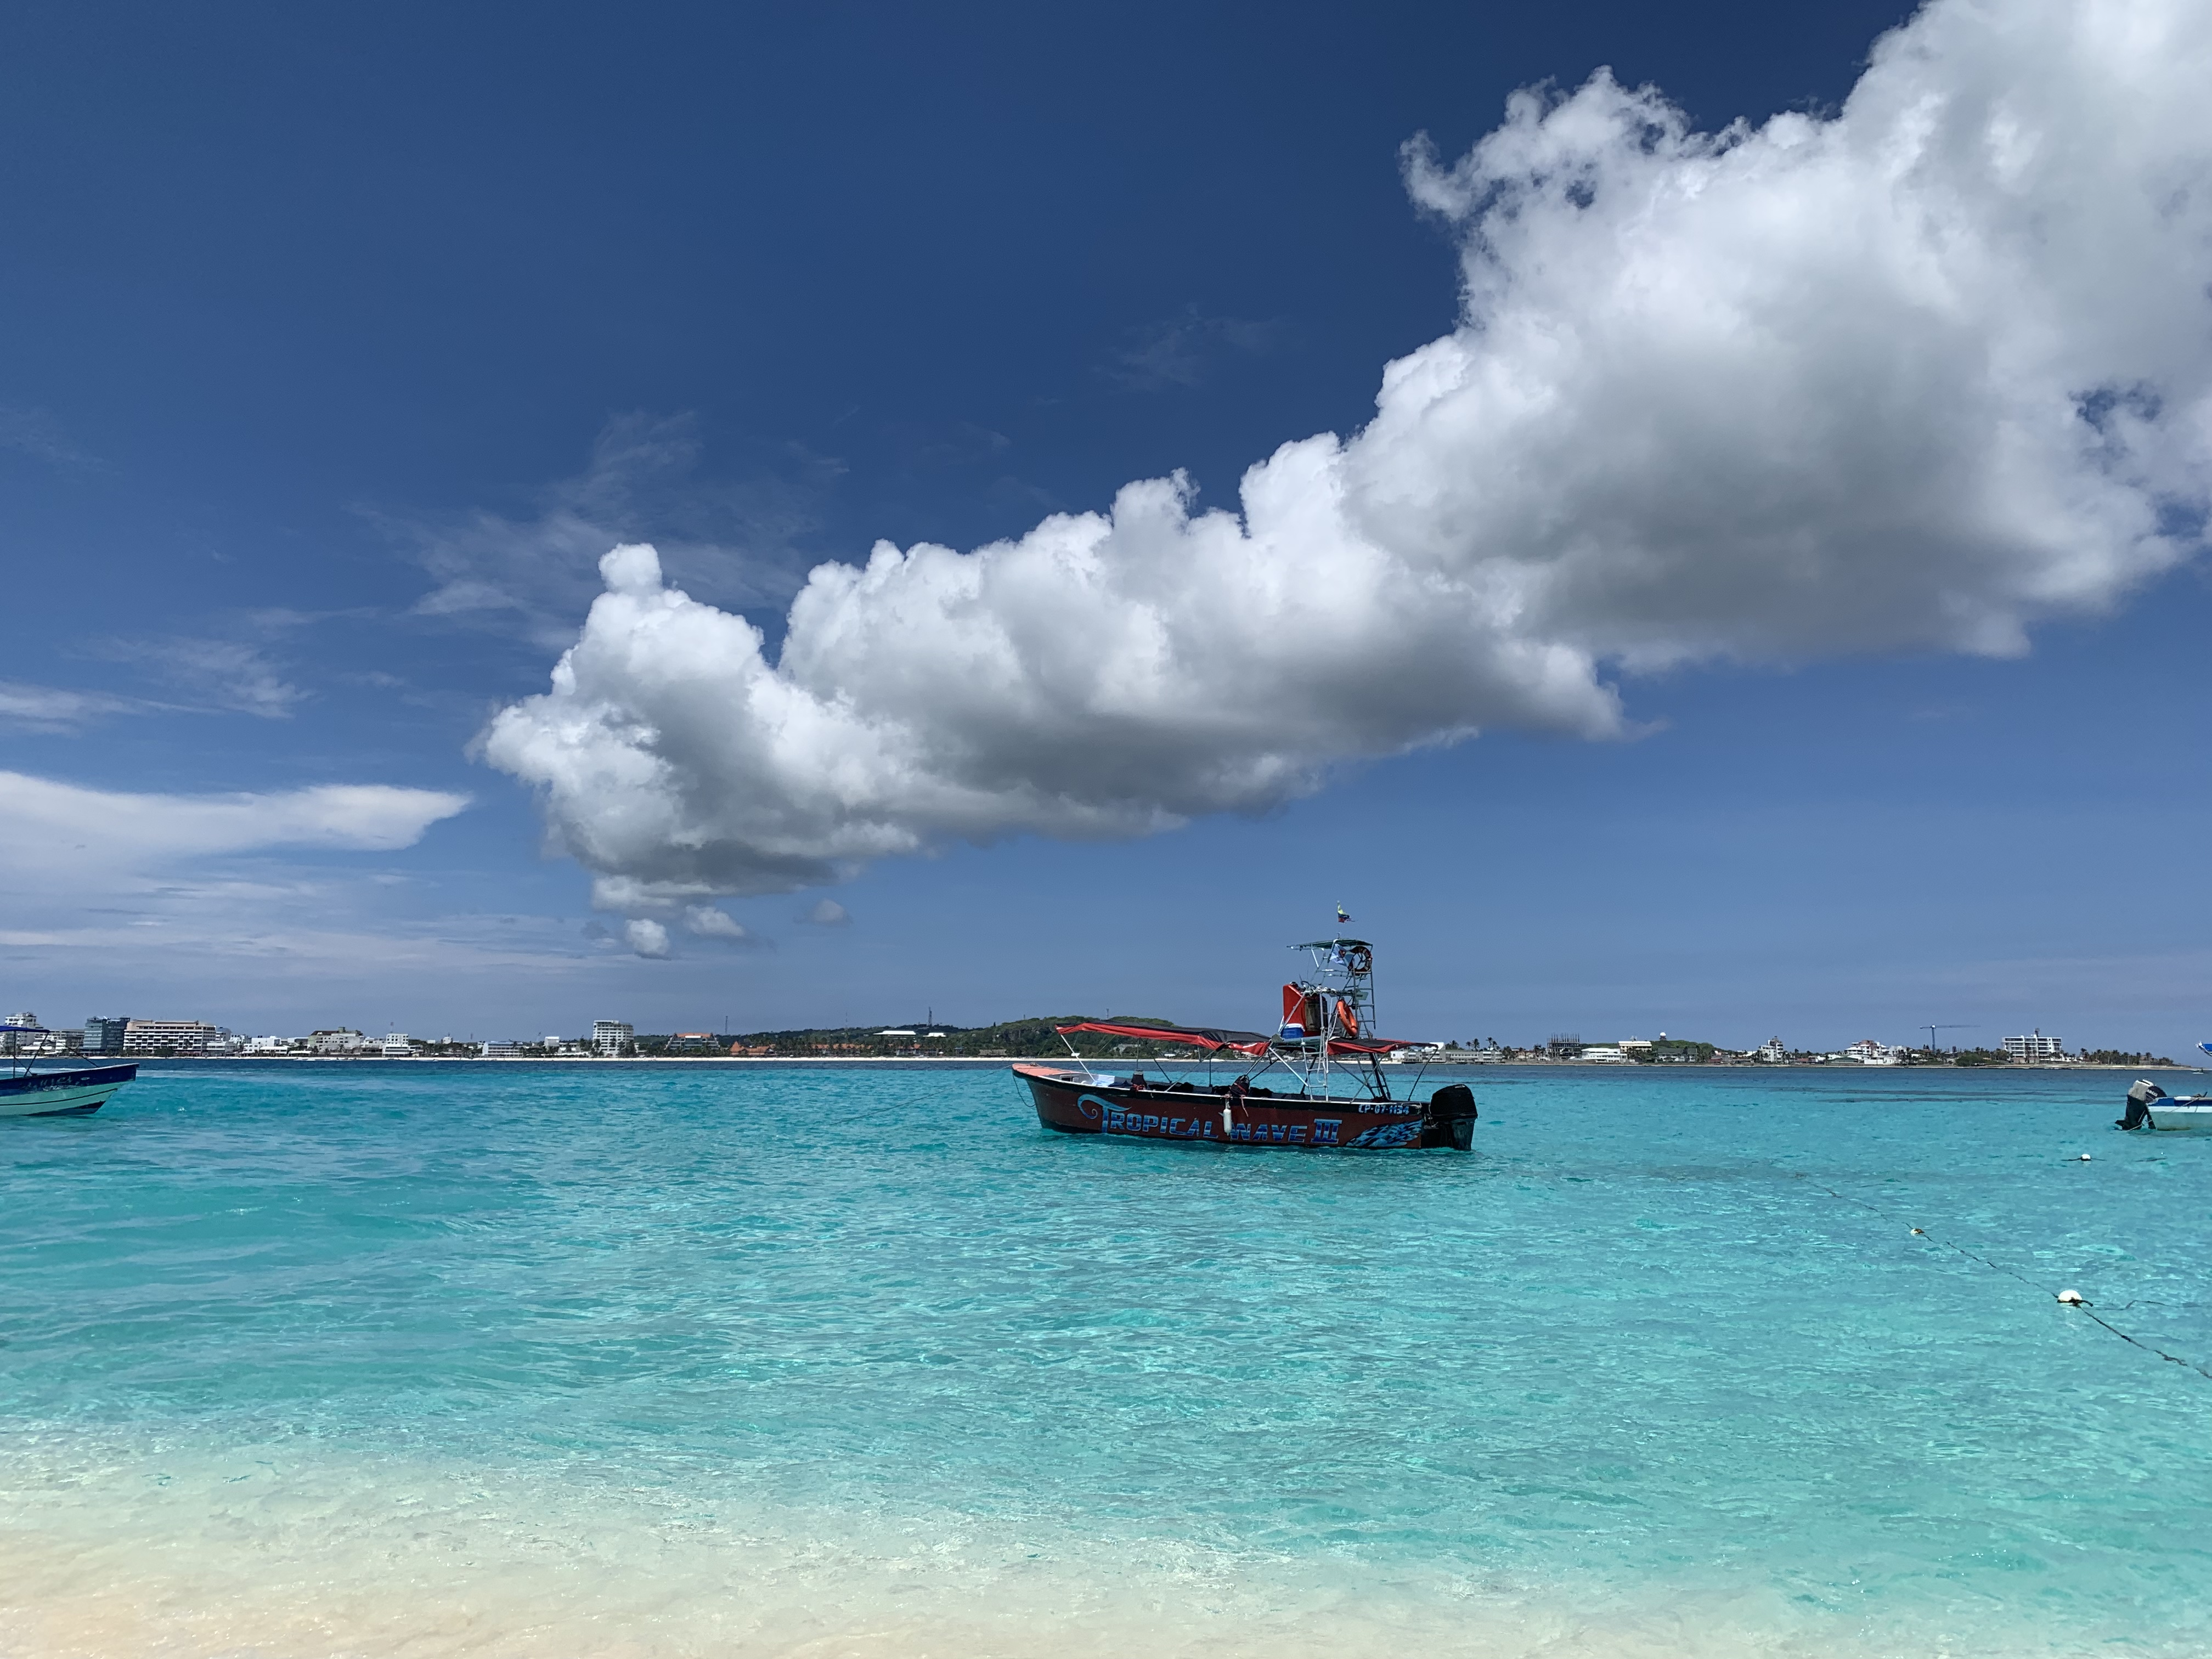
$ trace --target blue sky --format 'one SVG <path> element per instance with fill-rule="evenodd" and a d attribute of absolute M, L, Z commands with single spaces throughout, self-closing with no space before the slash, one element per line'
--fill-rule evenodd
<path fill-rule="evenodd" d="M 1643 263 L 1607 204 L 1711 164 L 1544 128 L 1583 156 L 1596 195 L 1539 196 L 1547 162 L 1498 151 L 1474 175 L 1451 166 L 1504 121 L 1515 90 L 1657 87 L 1686 131 L 1838 118 L 1894 8 L 20 8 L 0 27 L 0 532 L 18 620 L 0 696 L 14 796 L 0 941 L 10 1004 L 73 1023 L 94 1010 L 247 1030 L 576 1030 L 596 1016 L 649 1029 L 1132 1011 L 1244 1023 L 1343 902 L 1380 948 L 1385 1023 L 1414 1035 L 1993 1041 L 2029 1028 L 2171 1054 L 2212 1032 L 2202 831 L 2206 682 L 2182 667 L 2207 636 L 2198 301 L 2102 287 L 1990 232 L 2021 288 L 2057 297 L 1911 343 L 1885 311 L 1884 246 L 1820 240 L 1875 185 L 1794 181 L 1765 153 L 1753 243 L 1681 220 L 1671 264 Z M 1713 272 L 1717 292 L 1763 257 L 1758 238 L 1808 250 L 1727 319 L 1771 330 L 1759 361 L 1815 364 L 1771 385 L 1686 331 L 1670 380 L 1712 352 L 1715 433 L 1546 554 L 1563 575 L 1542 630 L 1507 629 L 1454 691 L 1455 622 L 1419 603 L 1346 623 L 1313 674 L 1258 649 L 1224 615 L 1199 666 L 1285 711 L 1267 743 L 1123 709 L 1001 722 L 878 644 L 925 594 L 842 599 L 811 684 L 908 719 L 923 779 L 851 817 L 751 815 L 821 781 L 716 749 L 720 660 L 640 663 L 591 684 L 606 729 L 696 716 L 702 748 L 647 744 L 708 813 L 712 855 L 641 823 L 667 804 L 563 761 L 514 758 L 576 710 L 548 704 L 500 748 L 489 722 L 544 690 L 619 542 L 651 542 L 698 620 L 743 616 L 772 660 L 808 571 L 878 540 L 967 552 L 1058 514 L 1104 513 L 1130 483 L 1183 471 L 1195 512 L 1237 507 L 1239 478 L 1281 445 L 1375 422 L 1384 365 L 1435 343 L 1502 354 L 1519 320 L 1568 318 L 1592 362 L 1551 390 L 1574 418 L 1541 445 L 1494 406 L 1394 451 L 1385 414 L 1351 464 L 1365 467 L 1364 536 L 1418 562 L 1431 522 L 1376 531 L 1412 453 L 1437 524 L 1472 507 L 1427 479 L 1510 462 L 1537 506 L 1435 557 L 1482 557 L 1549 502 L 1571 520 L 1667 416 L 1611 423 L 1638 384 L 1591 322 L 1616 304 L 1555 268 Z M 1964 525 L 1887 449 L 2013 429 L 2039 368 L 1914 427 L 1825 362 L 1860 365 L 1894 348 L 1896 386 L 1956 345 L 1962 362 L 2014 362 L 2087 316 L 2142 319 L 2050 370 L 2085 420 L 2135 412 L 2046 510 L 2033 480 Z M 2062 54 L 1954 29 L 1923 35 L 1940 87 L 2028 74 Z M 2027 183 L 2060 214 L 2203 143 L 2148 119 L 2105 178 Z M 1729 420 L 1786 426 L 1792 407 L 1842 410 L 1807 459 L 1751 453 Z M 1051 653 L 1128 650 L 1116 612 L 1045 610 Z M 2020 97 L 2055 140 L 2128 76 Z M 1830 562 L 1799 598 L 1744 560 Z M 1224 782 L 1271 744 L 1312 770 Z M 2157 525 L 2129 529 L 2094 486 L 2135 493 Z M 1771 481 L 1787 534 L 1737 520 Z M 1502 179 L 1536 204 L 1486 220 Z M 1401 147 L 1426 132 L 1437 161 L 1408 173 Z"/>

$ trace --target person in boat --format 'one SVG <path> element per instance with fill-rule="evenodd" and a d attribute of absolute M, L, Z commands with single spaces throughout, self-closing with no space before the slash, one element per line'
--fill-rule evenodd
<path fill-rule="evenodd" d="M 2115 1126 L 2129 1131 L 2139 1128 L 2150 1120 L 2150 1108 L 2154 1102 L 2166 1097 L 2166 1091 L 2148 1079 L 2139 1079 L 2128 1091 L 2125 1114 L 2123 1118 L 2115 1121 Z"/>
<path fill-rule="evenodd" d="M 1236 1112 L 1243 1106 L 1249 1091 L 1249 1075 L 1241 1074 L 1236 1078 L 1224 1092 L 1221 1117 L 1224 1137 L 1232 1134 Z"/>

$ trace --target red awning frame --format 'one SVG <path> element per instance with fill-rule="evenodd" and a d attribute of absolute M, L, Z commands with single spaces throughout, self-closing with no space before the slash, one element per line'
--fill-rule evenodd
<path fill-rule="evenodd" d="M 1225 1049 L 1255 1058 L 1263 1057 L 1273 1046 L 1273 1040 L 1259 1034 L 1097 1021 L 1087 1021 L 1054 1027 L 1060 1035 L 1087 1033 L 1188 1045 L 1211 1052 Z M 1378 1056 L 1422 1045 L 1417 1042 L 1362 1038 L 1331 1038 L 1328 1051 L 1334 1055 Z"/>
<path fill-rule="evenodd" d="M 1255 1033 L 1233 1033 L 1185 1028 L 1087 1021 L 1054 1028 L 1061 1035 L 1089 1033 L 1185 1044 L 1210 1051 L 1227 1049 L 1256 1059 L 1268 1051 L 1269 1039 Z"/>

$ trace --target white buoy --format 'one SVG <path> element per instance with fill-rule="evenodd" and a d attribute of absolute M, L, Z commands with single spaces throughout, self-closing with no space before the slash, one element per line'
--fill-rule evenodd
<path fill-rule="evenodd" d="M 2078 1291 L 2069 1288 L 2058 1292 L 2056 1298 L 2061 1304 L 2072 1305 L 2084 1305 L 2084 1299 Z"/>
<path fill-rule="evenodd" d="M 2092 1155 L 2085 1152 L 2079 1155 L 2079 1161 L 2086 1162 L 2092 1161 Z"/>

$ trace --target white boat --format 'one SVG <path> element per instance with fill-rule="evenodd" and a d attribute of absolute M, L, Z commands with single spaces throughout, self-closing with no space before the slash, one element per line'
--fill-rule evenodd
<path fill-rule="evenodd" d="M 2124 1129 L 2148 1128 L 2157 1131 L 2212 1130 L 2212 1095 L 2167 1096 L 2160 1086 L 2142 1078 L 2129 1089 L 2125 1115 L 2115 1123 Z M 2200 1043 L 2199 1048 L 2212 1055 L 2212 1043 Z"/>
<path fill-rule="evenodd" d="M 9 1074 L 0 1078 L 0 1118 L 83 1115 L 97 1110 L 121 1087 L 136 1078 L 136 1062 L 40 1072 L 25 1061 L 19 1068 L 15 1061 L 19 1034 L 41 1028 L 0 1024 L 0 1032 L 5 1032 Z"/>

